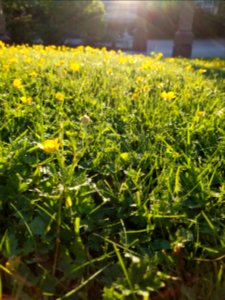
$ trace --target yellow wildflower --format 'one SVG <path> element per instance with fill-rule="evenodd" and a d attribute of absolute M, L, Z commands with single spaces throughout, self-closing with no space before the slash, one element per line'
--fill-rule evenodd
<path fill-rule="evenodd" d="M 37 72 L 33 71 L 32 71 L 30 75 L 32 75 L 30 76 L 36 78 L 38 76 Z"/>
<path fill-rule="evenodd" d="M 137 93 L 133 93 L 132 95 L 132 99 L 134 99 L 135 100 L 139 98 L 139 94 Z"/>
<path fill-rule="evenodd" d="M 146 85 L 144 86 L 142 87 L 144 88 L 142 88 L 144 92 L 149 92 L 150 91 L 150 87 Z"/>
<path fill-rule="evenodd" d="M 79 53 L 84 52 L 85 49 L 83 45 L 78 46 L 75 50 L 76 51 Z"/>
<path fill-rule="evenodd" d="M 25 61 L 27 64 L 31 64 L 32 62 L 31 58 L 29 57 L 28 56 L 25 60 Z"/>
<path fill-rule="evenodd" d="M 0 41 L 0 48 L 5 48 L 5 43 L 2 41 Z"/>
<path fill-rule="evenodd" d="M 136 78 L 136 82 L 139 83 L 143 81 L 143 78 L 139 76 L 139 77 Z"/>
<path fill-rule="evenodd" d="M 205 116 L 205 111 L 197 111 L 195 114 L 196 117 L 200 118 Z"/>
<path fill-rule="evenodd" d="M 134 57 L 130 56 L 129 57 L 128 63 L 129 62 L 131 64 L 133 64 L 137 62 L 137 61 Z"/>
<path fill-rule="evenodd" d="M 32 97 L 28 96 L 30 97 L 23 96 L 21 97 L 20 98 L 21 102 L 24 104 L 31 104 L 32 102 Z"/>
<path fill-rule="evenodd" d="M 4 64 L 3 66 L 3 70 L 7 72 L 9 69 L 9 65 L 8 64 Z"/>
<path fill-rule="evenodd" d="M 188 71 L 192 70 L 192 65 L 190 64 L 188 65 L 184 68 Z"/>
<path fill-rule="evenodd" d="M 65 97 L 63 93 L 59 92 L 58 91 L 55 95 L 55 98 L 60 101 L 63 101 Z"/>
<path fill-rule="evenodd" d="M 107 75 L 112 75 L 113 73 L 113 71 L 110 67 L 107 71 Z"/>
<path fill-rule="evenodd" d="M 120 156 L 124 161 L 125 159 L 125 161 L 129 159 L 129 153 L 128 152 L 124 152 L 120 154 Z"/>
<path fill-rule="evenodd" d="M 22 81 L 19 79 L 14 79 L 13 83 L 13 87 L 18 88 L 16 89 L 21 89 L 22 87 Z"/>
<path fill-rule="evenodd" d="M 13 57 L 9 59 L 8 63 L 10 64 L 14 64 L 18 63 L 18 59 L 14 57 Z"/>
<path fill-rule="evenodd" d="M 95 51 L 95 49 L 94 48 L 90 46 L 86 46 L 85 49 L 86 52 L 94 53 Z"/>
<path fill-rule="evenodd" d="M 163 53 L 161 52 L 160 52 L 156 54 L 155 59 L 159 60 L 160 59 L 163 57 Z"/>
<path fill-rule="evenodd" d="M 57 138 L 55 139 L 50 139 L 46 140 L 42 143 L 38 144 L 39 148 L 43 150 L 43 151 L 47 153 L 51 153 L 56 152 L 59 148 L 60 144 L 59 143 L 59 139 Z"/>
<path fill-rule="evenodd" d="M 165 91 L 160 94 L 160 95 L 164 100 L 168 100 L 169 101 L 175 98 L 176 97 L 174 92 L 173 91 L 165 92 Z"/>
<path fill-rule="evenodd" d="M 107 53 L 107 49 L 108 48 L 104 47 L 100 50 L 104 53 Z M 120 51 L 119 49 L 118 53 L 122 53 L 121 49 Z"/>
<path fill-rule="evenodd" d="M 141 67 L 141 69 L 145 70 L 151 68 L 152 67 L 152 63 L 150 62 L 145 62 L 147 63 L 143 63 Z"/>
<path fill-rule="evenodd" d="M 200 69 L 197 71 L 201 74 L 206 73 L 207 70 L 205 69 Z"/>
<path fill-rule="evenodd" d="M 70 66 L 70 70 L 74 72 L 79 72 L 80 70 L 80 64 L 76 63 L 71 63 Z"/>
<path fill-rule="evenodd" d="M 174 62 L 176 60 L 173 58 L 168 58 L 167 61 L 170 62 Z"/>
<path fill-rule="evenodd" d="M 124 56 L 119 56 L 119 64 L 123 64 L 127 61 L 126 60 Z"/>

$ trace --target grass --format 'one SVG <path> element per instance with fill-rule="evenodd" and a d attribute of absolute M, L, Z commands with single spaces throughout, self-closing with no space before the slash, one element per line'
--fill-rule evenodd
<path fill-rule="evenodd" d="M 75 49 L 35 46 L 31 48 L 24 46 L 7 47 L 1 44 L 0 53 L 1 80 L 0 85 L 0 291 L 0 298 L 5 299 L 9 295 L 15 299 L 75 299 L 79 300 L 92 299 L 116 300 L 143 299 L 179 299 L 183 300 L 196 299 L 224 299 L 225 278 L 224 273 L 225 247 L 225 181 L 225 105 L 225 61 L 217 59 L 210 60 L 164 59 L 159 53 L 148 57 L 80 47 Z"/>

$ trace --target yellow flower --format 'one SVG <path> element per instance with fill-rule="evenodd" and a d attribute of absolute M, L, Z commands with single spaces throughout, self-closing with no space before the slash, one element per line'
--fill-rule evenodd
<path fill-rule="evenodd" d="M 28 56 L 25 60 L 25 61 L 27 64 L 31 64 L 32 62 L 31 58 L 29 57 Z"/>
<path fill-rule="evenodd" d="M 21 97 L 20 98 L 21 102 L 24 104 L 31 104 L 32 102 L 32 97 L 28 96 L 30 97 L 23 96 Z"/>
<path fill-rule="evenodd" d="M 77 51 L 79 53 L 84 52 L 85 49 L 83 45 L 79 46 L 74 50 Z"/>
<path fill-rule="evenodd" d="M 126 61 L 124 56 L 119 56 L 119 64 L 124 64 Z"/>
<path fill-rule="evenodd" d="M 70 70 L 74 72 L 79 72 L 80 70 L 80 64 L 76 63 L 71 63 L 70 66 Z"/>
<path fill-rule="evenodd" d="M 207 70 L 205 69 L 200 69 L 197 71 L 201 74 L 206 73 Z"/>
<path fill-rule="evenodd" d="M 43 58 L 40 58 L 38 62 L 37 60 L 37 65 L 38 67 L 42 67 L 44 65 L 45 61 Z"/>
<path fill-rule="evenodd" d="M 13 87 L 18 88 L 16 89 L 21 89 L 22 87 L 22 81 L 19 79 L 14 79 L 13 83 Z"/>
<path fill-rule="evenodd" d="M 155 59 L 159 60 L 159 59 L 163 57 L 163 53 L 161 52 L 160 52 L 156 54 Z"/>
<path fill-rule="evenodd" d="M 55 139 L 50 139 L 46 140 L 42 143 L 38 144 L 39 148 L 43 150 L 43 151 L 47 153 L 51 153 L 56 152 L 59 148 L 60 144 L 59 143 L 59 139 L 57 138 Z"/>
<path fill-rule="evenodd" d="M 120 156 L 124 161 L 125 159 L 125 161 L 129 159 L 129 153 L 128 152 L 124 152 L 120 154 Z"/>
<path fill-rule="evenodd" d="M 132 99 L 134 99 L 135 100 L 139 98 L 139 94 L 137 93 L 133 93 L 132 95 Z"/>
<path fill-rule="evenodd" d="M 86 46 L 85 49 L 86 52 L 94 53 L 95 51 L 95 49 L 94 48 L 90 46 Z"/>
<path fill-rule="evenodd" d="M 80 119 L 80 121 L 83 125 L 87 125 L 92 122 L 91 118 L 86 114 L 84 116 L 80 117 L 79 121 Z"/>
<path fill-rule="evenodd" d="M 5 48 L 5 43 L 2 41 L 0 41 L 0 48 Z"/>
<path fill-rule="evenodd" d="M 18 63 L 18 59 L 14 57 L 12 58 L 10 58 L 8 62 L 10 64 L 14 64 Z"/>
<path fill-rule="evenodd" d="M 139 76 L 139 77 L 136 78 L 136 82 L 139 83 L 143 81 L 143 78 Z"/>
<path fill-rule="evenodd" d="M 173 58 L 168 58 L 167 61 L 170 62 L 174 62 L 176 60 Z"/>
<path fill-rule="evenodd" d="M 145 70 L 150 68 L 153 67 L 152 64 L 153 63 L 149 61 L 147 62 L 142 64 L 141 69 Z"/>
<path fill-rule="evenodd" d="M 3 66 L 3 70 L 7 72 L 9 69 L 9 65 L 5 64 Z"/>
<path fill-rule="evenodd" d="M 33 71 L 32 71 L 30 75 L 32 75 L 30 76 L 36 78 L 38 76 L 37 72 Z"/>
<path fill-rule="evenodd" d="M 113 71 L 110 67 L 107 71 L 107 75 L 112 75 L 113 73 Z"/>
<path fill-rule="evenodd" d="M 185 69 L 188 71 L 192 70 L 192 64 L 191 66 L 190 64 L 186 66 Z"/>
<path fill-rule="evenodd" d="M 197 111 L 195 114 L 196 117 L 201 118 L 199 117 L 204 117 L 205 116 L 205 112 L 203 111 Z"/>
<path fill-rule="evenodd" d="M 175 98 L 176 97 L 174 92 L 173 91 L 165 92 L 165 91 L 160 94 L 160 95 L 164 100 L 168 100 L 169 101 Z"/>
<path fill-rule="evenodd" d="M 58 92 L 55 94 L 55 98 L 60 101 L 63 101 L 65 96 L 64 95 L 63 93 L 59 92 Z"/>
<path fill-rule="evenodd" d="M 150 91 L 150 87 L 146 85 L 144 86 L 142 87 L 144 88 L 142 88 L 144 92 L 149 92 Z"/>

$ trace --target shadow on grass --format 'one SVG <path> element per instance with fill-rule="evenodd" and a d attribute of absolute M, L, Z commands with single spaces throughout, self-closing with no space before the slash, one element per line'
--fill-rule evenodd
<path fill-rule="evenodd" d="M 194 70 L 199 71 L 201 69 L 205 69 L 206 71 L 207 72 L 203 73 L 203 76 L 207 77 L 209 79 L 222 78 L 220 79 L 225 78 L 225 70 L 224 68 L 216 67 L 206 67 L 203 65 L 197 64 L 193 63 L 195 64 L 192 64 L 192 66 Z"/>

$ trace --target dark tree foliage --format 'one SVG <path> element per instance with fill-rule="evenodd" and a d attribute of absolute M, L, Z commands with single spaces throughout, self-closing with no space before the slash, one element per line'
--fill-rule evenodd
<path fill-rule="evenodd" d="M 104 6 L 100 0 L 90 0 L 86 1 L 70 0 L 3 0 L 3 7 L 6 17 L 7 30 L 13 42 L 20 43 L 31 43 L 36 39 L 41 38 L 45 44 L 62 44 L 65 38 L 74 37 L 81 37 L 87 40 L 97 40 L 100 38 L 103 25 Z"/>
<path fill-rule="evenodd" d="M 225 37 L 225 2 L 221 1 L 220 0 L 218 7 L 217 13 L 216 14 L 212 14 L 212 13 L 199 8 L 197 9 L 196 10 L 193 25 L 195 36 L 201 38 L 218 38 Z"/>

